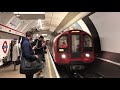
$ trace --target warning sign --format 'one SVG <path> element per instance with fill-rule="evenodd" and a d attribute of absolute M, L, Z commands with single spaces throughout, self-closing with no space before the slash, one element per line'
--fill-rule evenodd
<path fill-rule="evenodd" d="M 4 53 L 6 53 L 8 48 L 7 41 L 4 41 L 2 48 Z"/>

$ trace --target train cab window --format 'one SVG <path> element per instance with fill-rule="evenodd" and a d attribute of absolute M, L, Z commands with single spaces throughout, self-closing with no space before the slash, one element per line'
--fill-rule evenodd
<path fill-rule="evenodd" d="M 84 50 L 87 51 L 91 51 L 92 49 L 92 39 L 89 35 L 84 35 L 83 37 L 84 43 L 83 47 L 84 45 Z"/>
<path fill-rule="evenodd" d="M 68 45 L 67 40 L 67 36 L 62 36 L 59 38 L 58 45 L 59 49 L 62 50 L 62 49 L 66 50 Z"/>

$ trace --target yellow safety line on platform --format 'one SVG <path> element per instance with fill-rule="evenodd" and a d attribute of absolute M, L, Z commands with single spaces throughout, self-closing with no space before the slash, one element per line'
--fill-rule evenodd
<path fill-rule="evenodd" d="M 47 57 L 48 65 L 48 69 L 50 78 L 52 78 L 52 73 L 51 71 L 50 60 L 47 52 Z"/>

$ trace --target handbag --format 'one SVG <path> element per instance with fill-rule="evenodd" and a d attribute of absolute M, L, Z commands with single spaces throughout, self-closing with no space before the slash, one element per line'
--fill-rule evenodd
<path fill-rule="evenodd" d="M 31 62 L 23 57 L 21 59 L 20 69 L 20 73 L 23 74 L 34 74 L 43 68 L 42 60 L 38 59 L 32 62 Z"/>
<path fill-rule="evenodd" d="M 18 56 L 16 62 L 15 61 L 16 65 L 19 65 L 21 63 L 20 56 Z"/>

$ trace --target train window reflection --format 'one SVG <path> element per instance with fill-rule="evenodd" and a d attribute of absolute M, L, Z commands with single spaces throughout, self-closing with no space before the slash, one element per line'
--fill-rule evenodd
<path fill-rule="evenodd" d="M 84 35 L 84 47 L 92 47 L 92 40 L 90 36 L 88 35 Z"/>
<path fill-rule="evenodd" d="M 72 35 L 72 51 L 73 53 L 81 51 L 80 50 L 80 38 L 79 40 L 80 36 L 79 34 L 77 35 Z"/>

